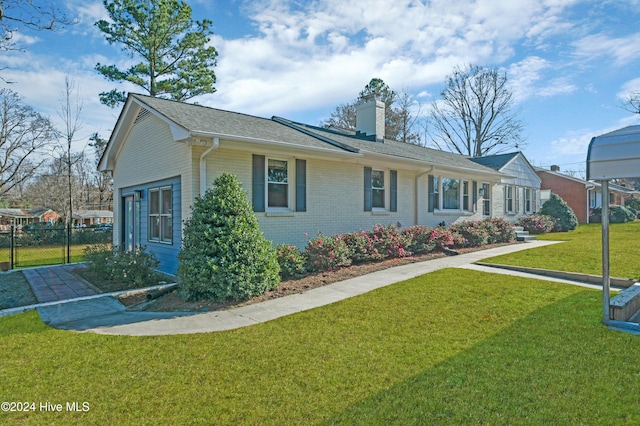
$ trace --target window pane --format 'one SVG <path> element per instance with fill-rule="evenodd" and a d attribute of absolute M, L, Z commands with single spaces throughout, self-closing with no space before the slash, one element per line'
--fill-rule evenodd
<path fill-rule="evenodd" d="M 274 160 L 268 159 L 268 182 L 288 183 L 287 166 L 287 161 Z"/>
<path fill-rule="evenodd" d="M 372 188 L 377 189 L 384 189 L 384 171 L 373 170 L 372 173 Z"/>
<path fill-rule="evenodd" d="M 162 190 L 162 209 L 161 213 L 166 214 L 171 214 L 172 210 L 172 193 L 171 188 L 167 188 Z"/>
<path fill-rule="evenodd" d="M 150 200 L 150 204 L 149 208 L 150 210 L 150 214 L 158 214 L 159 212 L 160 205 L 159 204 L 159 191 L 157 190 L 150 191 L 152 190 L 149 191 Z"/>
<path fill-rule="evenodd" d="M 372 189 L 372 207 L 379 208 L 385 208 L 385 193 L 384 189 Z"/>
<path fill-rule="evenodd" d="M 444 178 L 442 179 L 443 197 L 443 209 L 460 209 L 460 181 L 456 179 Z"/>
<path fill-rule="evenodd" d="M 161 218 L 162 234 L 162 241 L 169 242 L 173 241 L 172 240 L 172 218 L 169 216 L 162 216 Z"/>
<path fill-rule="evenodd" d="M 149 218 L 150 224 L 150 240 L 159 240 L 160 236 L 160 217 L 158 216 L 154 216 Z"/>
<path fill-rule="evenodd" d="M 463 181 L 463 210 L 469 210 L 469 182 L 467 181 Z"/>
<path fill-rule="evenodd" d="M 288 207 L 288 184 L 270 183 L 268 185 L 268 207 Z"/>

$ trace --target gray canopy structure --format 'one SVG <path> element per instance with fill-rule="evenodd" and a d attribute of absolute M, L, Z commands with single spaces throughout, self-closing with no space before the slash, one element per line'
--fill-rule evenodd
<path fill-rule="evenodd" d="M 613 179 L 632 178 L 640 177 L 640 126 L 629 126 L 592 138 L 589 146 L 587 160 L 587 180 L 596 180 L 601 182 L 602 188 L 602 250 L 603 308 L 603 323 L 611 328 L 637 333 L 640 333 L 640 324 L 614 320 L 611 315 L 609 247 L 609 181 Z"/>

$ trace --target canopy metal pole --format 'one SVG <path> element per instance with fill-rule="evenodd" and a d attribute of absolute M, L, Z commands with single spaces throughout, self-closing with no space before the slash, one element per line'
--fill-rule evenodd
<path fill-rule="evenodd" d="M 609 180 L 602 180 L 602 215 L 601 219 L 602 231 L 602 281 L 603 291 L 602 295 L 603 307 L 603 322 L 607 323 L 611 320 L 610 315 L 610 274 L 609 251 Z"/>

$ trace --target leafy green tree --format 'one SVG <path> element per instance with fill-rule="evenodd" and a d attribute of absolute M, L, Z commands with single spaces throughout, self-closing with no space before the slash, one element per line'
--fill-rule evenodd
<path fill-rule="evenodd" d="M 167 97 L 174 100 L 183 101 L 202 94 L 215 92 L 214 84 L 217 80 L 213 70 L 218 53 L 213 46 L 207 46 L 212 33 L 210 20 L 193 21 L 191 17 L 192 9 L 186 3 L 176 0 L 103 0 L 112 23 L 102 19 L 95 24 L 105 35 L 109 44 L 121 44 L 131 57 L 140 58 L 141 62 L 137 63 L 126 69 L 121 69 L 114 65 L 96 64 L 96 70 L 109 80 L 120 82 L 127 81 L 142 88 L 152 96 Z M 115 89 L 109 92 L 100 93 L 100 99 L 103 104 L 114 107 L 123 103 L 126 99 L 126 92 Z"/>
<path fill-rule="evenodd" d="M 561 232 L 573 230 L 577 227 L 578 223 L 577 217 L 571 208 L 561 197 L 556 194 L 552 193 L 550 199 L 545 202 L 540 213 L 554 218 L 556 221 L 553 231 L 557 232 Z"/>
<path fill-rule="evenodd" d="M 280 268 L 278 263 L 276 251 L 265 238 L 259 227 L 258 221 L 240 184 L 234 175 L 224 173 L 213 181 L 214 187 L 208 190 L 203 197 L 196 198 L 191 217 L 185 224 L 182 251 L 178 254 L 179 264 L 178 274 L 181 279 L 181 288 L 189 300 L 199 300 L 206 299 L 221 302 L 227 300 L 243 300 L 272 289 L 278 285 Z"/>

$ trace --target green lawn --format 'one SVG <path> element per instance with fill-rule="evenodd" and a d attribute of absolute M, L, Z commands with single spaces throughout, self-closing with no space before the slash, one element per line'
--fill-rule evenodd
<path fill-rule="evenodd" d="M 566 242 L 550 246 L 527 250 L 511 254 L 483 260 L 494 263 L 593 274 L 602 275 L 602 237 L 600 224 L 589 225 L 581 225 L 574 231 L 536 236 L 541 240 L 560 240 Z M 640 221 L 623 224 L 610 224 L 610 261 L 611 275 L 616 277 L 640 279 L 640 271 Z"/>
<path fill-rule="evenodd" d="M 66 247 L 58 246 L 35 246 L 31 247 L 18 247 L 15 261 L 17 267 L 33 267 L 47 265 L 59 264 L 64 263 L 66 256 Z M 71 245 L 71 263 L 82 261 L 84 257 L 83 252 L 88 244 Z M 6 248 L 0 248 L 0 261 L 10 261 L 10 249 Z"/>
<path fill-rule="evenodd" d="M 557 283 L 449 268 L 327 306 L 261 324 L 227 332 L 179 336 L 139 337 L 108 336 L 60 331 L 43 326 L 35 312 L 0 319 L 0 401 L 29 401 L 59 403 L 88 401 L 90 409 L 85 413 L 58 412 L 0 413 L 0 424 L 276 424 L 360 424 L 364 425 L 459 424 L 639 424 L 640 420 L 640 370 L 636 357 L 640 350 L 640 337 L 609 330 L 601 324 L 601 292 Z"/>

